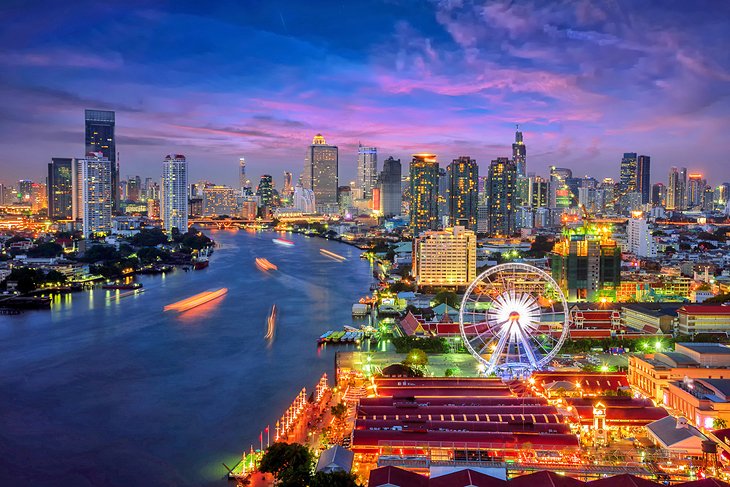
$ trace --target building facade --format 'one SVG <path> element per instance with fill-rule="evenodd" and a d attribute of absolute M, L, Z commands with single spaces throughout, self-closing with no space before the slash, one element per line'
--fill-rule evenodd
<path fill-rule="evenodd" d="M 63 220 L 71 220 L 73 215 L 72 194 L 72 158 L 52 158 L 52 160 L 48 165 L 48 177 L 47 181 L 48 201 L 48 215 L 50 219 L 54 221 Z"/>
<path fill-rule="evenodd" d="M 498 158 L 490 163 L 487 185 L 487 206 L 489 207 L 488 230 L 489 236 L 504 237 L 512 236 L 515 232 L 515 216 L 516 206 L 515 197 L 517 172 L 515 164 L 507 158 Z"/>
<path fill-rule="evenodd" d="M 637 160 L 636 171 L 636 191 L 641 193 L 641 200 L 642 204 L 646 204 L 650 202 L 651 196 L 650 164 L 650 156 L 644 155 L 640 155 Z"/>
<path fill-rule="evenodd" d="M 79 192 L 82 204 L 82 232 L 85 238 L 97 233 L 111 233 L 112 211 L 112 175 L 111 162 L 99 152 L 78 161 L 80 179 L 76 182 L 79 186 Z"/>
<path fill-rule="evenodd" d="M 628 221 L 627 226 L 627 235 L 629 251 L 639 257 L 655 258 L 657 255 L 657 246 L 656 241 L 649 228 L 648 221 L 639 213 L 634 213 Z"/>
<path fill-rule="evenodd" d="M 186 233 L 188 229 L 188 172 L 187 162 L 185 156 L 180 154 L 174 155 L 167 155 L 163 162 L 161 209 L 164 230 L 169 234 L 176 228 L 181 233 Z"/>
<path fill-rule="evenodd" d="M 449 225 L 454 226 L 463 226 L 475 232 L 477 231 L 478 184 L 478 166 L 476 161 L 467 156 L 462 156 L 455 160 L 447 166 L 448 185 L 447 190 L 447 201 L 449 209 Z"/>
<path fill-rule="evenodd" d="M 637 191 L 637 153 L 624 153 L 621 162 L 620 169 L 619 190 L 621 195 L 623 195 Z"/>
<path fill-rule="evenodd" d="M 379 209 L 384 217 L 390 217 L 400 215 L 402 211 L 402 190 L 401 183 L 402 169 L 400 160 L 390 157 L 383 162 L 383 168 L 378 179 L 378 186 L 380 190 L 380 205 Z"/>
<path fill-rule="evenodd" d="M 308 149 L 305 159 L 304 170 L 302 174 L 302 186 L 306 189 L 313 190 L 316 202 L 317 211 L 324 213 L 336 213 L 338 209 L 338 196 L 337 192 L 339 184 L 338 175 L 338 146 L 328 145 L 325 139 L 321 134 L 317 134 Z"/>
<path fill-rule="evenodd" d="M 110 161 L 111 169 L 112 201 L 112 211 L 115 212 L 119 203 L 119 171 L 115 140 L 115 111 L 85 109 L 85 153 L 101 153 L 101 155 Z"/>
<path fill-rule="evenodd" d="M 366 147 L 359 143 L 358 147 L 357 176 L 356 186 L 362 191 L 362 198 L 366 200 L 371 200 L 372 196 L 372 191 L 377 183 L 377 149 L 374 147 Z"/>
<path fill-rule="evenodd" d="M 208 186 L 203 189 L 203 193 L 201 209 L 201 215 L 205 217 L 230 216 L 236 216 L 240 213 L 238 204 L 239 192 L 233 188 L 227 186 L 217 185 Z"/>
<path fill-rule="evenodd" d="M 470 230 L 458 226 L 440 231 L 427 231 L 414 238 L 413 245 L 413 275 L 420 286 L 450 286 L 459 287 L 468 285 L 476 276 L 476 234 Z"/>
<path fill-rule="evenodd" d="M 439 167 L 435 154 L 422 154 L 413 154 L 410 166 L 410 227 L 414 237 L 427 230 L 436 230 L 438 226 L 438 211 Z"/>

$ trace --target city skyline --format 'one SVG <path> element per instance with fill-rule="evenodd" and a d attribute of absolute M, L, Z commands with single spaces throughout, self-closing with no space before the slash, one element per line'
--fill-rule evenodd
<path fill-rule="evenodd" d="M 8 50 L 0 54 L 0 94 L 7 102 L 0 126 L 2 180 L 40 179 L 52 157 L 83 157 L 83 133 L 79 126 L 84 109 L 115 110 L 121 175 L 159 176 L 147 170 L 170 151 L 188 156 L 191 181 L 205 177 L 233 186 L 237 182 L 236 161 L 245 156 L 252 180 L 265 173 L 299 172 L 310 137 L 319 132 L 340 149 L 341 184 L 354 180 L 358 142 L 377 148 L 383 159 L 391 155 L 406 161 L 415 152 L 436 153 L 443 164 L 464 154 L 484 162 L 509 155 L 515 123 L 519 123 L 529 147 L 528 170 L 544 176 L 550 165 L 572 168 L 576 173 L 617 179 L 621 153 L 634 152 L 652 157 L 652 182 L 665 181 L 671 166 L 687 167 L 704 174 L 713 186 L 730 178 L 725 160 L 730 144 L 722 134 L 727 132 L 729 61 L 721 46 L 728 37 L 723 21 L 729 5 L 710 2 L 707 8 L 613 6 L 565 5 L 543 2 L 524 4 L 456 2 L 370 5 L 304 6 L 292 2 L 276 7 L 221 5 L 208 14 L 196 7 L 176 4 L 175 11 L 111 5 L 59 9 L 52 3 L 43 8 L 4 7 L 9 28 L 1 35 Z M 173 24 L 187 35 L 161 38 L 147 34 Z M 84 44 L 71 34 L 92 22 L 106 27 L 85 29 Z M 362 32 L 352 24 L 365 21 L 373 27 Z M 33 144 L 24 143 L 26 133 L 38 135 Z M 311 17 L 323 19 L 312 29 Z M 26 25 L 42 26 L 29 32 Z"/>

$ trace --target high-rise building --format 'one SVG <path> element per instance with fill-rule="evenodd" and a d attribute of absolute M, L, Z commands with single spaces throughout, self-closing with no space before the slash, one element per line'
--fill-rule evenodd
<path fill-rule="evenodd" d="M 616 191 L 616 184 L 613 178 L 604 178 L 600 184 L 599 183 L 599 188 L 602 192 L 602 212 L 612 213 L 615 209 L 616 200 L 617 196 Z"/>
<path fill-rule="evenodd" d="M 293 200 L 293 208 L 305 214 L 315 213 L 316 209 L 316 202 L 314 192 L 301 186 L 297 185 L 294 189 Z"/>
<path fill-rule="evenodd" d="M 374 147 L 366 147 L 359 143 L 358 147 L 357 176 L 356 186 L 361 190 L 363 199 L 368 200 L 372 199 L 372 190 L 375 186 L 377 181 L 377 149 Z"/>
<path fill-rule="evenodd" d="M 691 173 L 688 175 L 686 195 L 686 208 L 690 209 L 694 209 L 702 206 L 703 203 L 704 193 L 706 182 L 702 175 L 698 173 Z"/>
<path fill-rule="evenodd" d="M 719 211 L 725 211 L 725 210 L 730 199 L 730 183 L 722 183 L 715 188 L 713 199 L 715 209 Z"/>
<path fill-rule="evenodd" d="M 642 204 L 646 204 L 650 202 L 651 193 L 650 170 L 650 156 L 640 155 L 637 160 L 636 173 L 636 191 L 641 193 Z"/>
<path fill-rule="evenodd" d="M 439 165 L 435 154 L 420 153 L 413 155 L 410 167 L 410 227 L 414 237 L 427 230 L 436 230 L 438 226 L 438 201 L 439 179 Z"/>
<path fill-rule="evenodd" d="M 23 203 L 30 204 L 32 193 L 33 181 L 29 180 L 18 180 L 18 190 L 17 194 L 18 202 Z"/>
<path fill-rule="evenodd" d="M 447 167 L 447 200 L 449 211 L 449 226 L 462 226 L 476 232 L 477 228 L 478 184 L 478 166 L 476 161 L 467 156 L 463 156 L 455 159 Z"/>
<path fill-rule="evenodd" d="M 40 183 L 33 183 L 31 193 L 31 200 L 30 198 L 32 212 L 36 214 L 42 210 L 47 209 L 48 205 L 47 190 L 46 184 Z"/>
<path fill-rule="evenodd" d="M 100 153 L 110 161 L 111 167 L 112 201 L 112 212 L 116 212 L 119 201 L 119 168 L 117 158 L 115 139 L 115 111 L 85 109 L 85 153 Z"/>
<path fill-rule="evenodd" d="M 515 201 L 516 179 L 517 173 L 515 164 L 508 158 L 500 157 L 490 163 L 488 175 L 487 200 L 489 211 L 488 233 L 492 236 L 507 237 L 512 236 L 515 232 L 515 216 L 516 206 Z"/>
<path fill-rule="evenodd" d="M 657 256 L 657 247 L 655 239 L 650 230 L 647 222 L 641 212 L 634 212 L 628 221 L 627 228 L 628 251 L 639 257 L 644 257 L 653 258 Z"/>
<path fill-rule="evenodd" d="M 680 210 L 683 208 L 681 196 L 680 183 L 680 174 L 677 167 L 672 167 L 669 174 L 668 183 L 666 190 L 665 205 L 667 210 Z"/>
<path fill-rule="evenodd" d="M 239 186 L 241 191 L 243 192 L 245 188 L 250 188 L 250 182 L 247 177 L 246 172 L 246 162 L 244 157 L 239 157 Z"/>
<path fill-rule="evenodd" d="M 549 208 L 557 208 L 561 209 L 568 208 L 571 206 L 574 196 L 571 192 L 570 188 L 567 183 L 568 179 L 572 179 L 572 170 L 567 168 L 559 168 L 551 165 L 550 171 L 549 194 Z"/>
<path fill-rule="evenodd" d="M 284 171 L 284 182 L 282 190 L 282 195 L 290 198 L 294 190 L 292 178 L 292 173 L 288 171 Z"/>
<path fill-rule="evenodd" d="M 563 238 L 557 242 L 549 256 L 552 276 L 564 292 L 569 302 L 582 301 L 596 301 L 601 292 L 615 293 L 619 286 L 620 280 L 621 249 L 610 236 L 610 232 L 584 226 L 577 229 L 565 231 Z"/>
<path fill-rule="evenodd" d="M 476 234 L 470 230 L 458 226 L 440 231 L 426 231 L 413 239 L 413 275 L 420 286 L 466 286 L 473 281 L 476 276 Z"/>
<path fill-rule="evenodd" d="M 347 215 L 350 209 L 354 207 L 353 194 L 351 186 L 340 186 L 338 189 L 338 198 L 339 210 L 341 215 Z"/>
<path fill-rule="evenodd" d="M 70 220 L 72 217 L 72 158 L 52 158 L 52 160 L 48 165 L 47 187 L 48 193 L 48 215 L 51 220 Z"/>
<path fill-rule="evenodd" d="M 549 184 L 547 180 L 539 176 L 532 176 L 529 180 L 528 206 L 535 208 L 548 207 L 549 201 Z"/>
<path fill-rule="evenodd" d="M 653 206 L 661 206 L 665 204 L 666 188 L 664 184 L 660 182 L 653 185 L 652 188 L 651 197 L 650 201 Z"/>
<path fill-rule="evenodd" d="M 515 133 L 515 141 L 512 145 L 512 158 L 517 170 L 517 178 L 523 178 L 527 177 L 526 168 L 526 147 L 523 141 L 523 134 L 519 129 L 519 125 L 517 125 L 517 129 Z"/>
<path fill-rule="evenodd" d="M 256 194 L 260 199 L 260 205 L 270 208 L 273 204 L 274 200 L 274 184 L 272 176 L 267 174 L 265 174 L 260 177 L 259 185 L 258 183 Z"/>
<path fill-rule="evenodd" d="M 400 159 L 396 159 L 390 157 L 384 161 L 382 171 L 379 176 L 378 181 L 378 186 L 380 190 L 380 210 L 385 217 L 390 217 L 400 215 L 402 210 L 401 165 Z"/>
<path fill-rule="evenodd" d="M 82 230 L 85 238 L 96 233 L 106 233 L 111 231 L 112 205 L 112 163 L 100 152 L 88 154 L 86 158 L 75 161 L 78 168 L 77 179 L 73 182 L 77 185 L 82 207 L 80 213 L 83 223 Z"/>
<path fill-rule="evenodd" d="M 163 162 L 163 169 L 161 194 L 161 212 L 164 230 L 170 235 L 175 228 L 181 233 L 186 233 L 188 229 L 188 169 L 185 156 L 180 154 L 166 156 Z"/>
<path fill-rule="evenodd" d="M 201 203 L 201 215 L 204 217 L 229 216 L 234 216 L 239 214 L 239 210 L 238 199 L 239 191 L 228 186 L 218 185 L 206 186 L 203 190 L 203 195 Z"/>
<path fill-rule="evenodd" d="M 318 211 L 323 213 L 338 212 L 338 201 L 337 197 L 338 181 L 338 147 L 327 144 L 322 134 L 317 134 L 308 149 L 305 159 L 304 170 L 302 174 L 302 184 L 305 189 L 311 189 L 314 193 Z"/>
<path fill-rule="evenodd" d="M 626 194 L 637 190 L 637 153 L 624 153 L 621 161 L 619 185 L 619 191 L 622 196 Z"/>
<path fill-rule="evenodd" d="M 131 177 L 131 176 L 127 178 L 126 200 L 133 202 L 139 202 L 141 195 L 141 178 L 138 176 Z"/>

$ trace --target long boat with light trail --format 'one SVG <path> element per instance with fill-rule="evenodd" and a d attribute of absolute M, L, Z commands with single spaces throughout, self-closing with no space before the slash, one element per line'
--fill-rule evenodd
<path fill-rule="evenodd" d="M 216 290 L 203 292 L 177 302 L 165 306 L 163 311 L 174 311 L 183 312 L 202 305 L 218 298 L 224 295 L 228 292 L 228 288 L 221 288 Z"/>

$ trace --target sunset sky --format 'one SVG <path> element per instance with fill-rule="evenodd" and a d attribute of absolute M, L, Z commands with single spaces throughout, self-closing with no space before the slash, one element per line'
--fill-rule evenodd
<path fill-rule="evenodd" d="M 462 154 L 477 158 L 484 174 L 491 158 L 509 155 L 516 122 L 525 133 L 528 171 L 545 174 L 549 165 L 570 167 L 576 175 L 617 178 L 622 152 L 631 151 L 652 156 L 652 182 L 666 182 L 669 166 L 676 165 L 707 174 L 711 185 L 730 180 L 730 6 L 728 1 L 465 1 L 398 0 L 325 2 L 293 0 L 189 2 L 179 1 L 40 2 L 4 0 L 0 6 L 0 181 L 11 183 L 20 178 L 42 180 L 49 158 L 82 156 L 84 108 L 115 109 L 122 176 L 158 177 L 165 154 L 184 153 L 190 164 L 191 181 L 203 178 L 225 184 L 235 184 L 238 157 L 246 157 L 252 179 L 270 172 L 280 187 L 285 169 L 299 175 L 306 147 L 318 131 L 340 148 L 340 173 L 342 185 L 354 176 L 357 142 L 377 146 L 381 160 L 392 154 L 407 163 L 412 152 L 433 151 L 443 165 Z"/>

